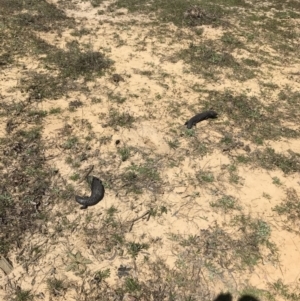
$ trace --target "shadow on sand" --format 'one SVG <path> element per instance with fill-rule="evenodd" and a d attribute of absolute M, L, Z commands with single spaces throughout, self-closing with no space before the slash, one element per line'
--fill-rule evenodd
<path fill-rule="evenodd" d="M 232 301 L 233 299 L 231 294 L 229 293 L 225 294 L 221 294 L 213 301 Z M 256 298 L 252 296 L 248 295 L 245 295 L 241 297 L 237 300 L 240 301 L 261 301 Z"/>

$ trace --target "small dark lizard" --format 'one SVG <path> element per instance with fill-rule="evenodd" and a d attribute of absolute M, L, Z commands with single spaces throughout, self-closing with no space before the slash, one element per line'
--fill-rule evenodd
<path fill-rule="evenodd" d="M 196 115 L 186 122 L 185 125 L 186 125 L 188 129 L 190 129 L 199 122 L 205 120 L 209 118 L 216 118 L 218 115 L 219 114 L 214 111 L 213 111 L 209 110 L 211 111 L 206 111 L 202 113 L 200 113 Z"/>
<path fill-rule="evenodd" d="M 79 204 L 84 205 L 79 209 L 85 209 L 89 206 L 91 206 L 95 205 L 103 199 L 105 191 L 102 181 L 95 177 L 93 177 L 91 187 L 91 195 L 92 196 L 88 197 L 75 196 L 75 199 Z"/>

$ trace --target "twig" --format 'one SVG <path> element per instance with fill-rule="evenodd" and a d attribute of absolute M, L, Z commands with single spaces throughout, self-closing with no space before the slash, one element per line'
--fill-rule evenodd
<path fill-rule="evenodd" d="M 151 212 L 150 210 L 147 210 L 144 214 L 130 221 L 131 225 L 129 231 L 130 233 L 133 227 L 135 222 L 143 218 L 147 215 L 148 215 L 147 222 L 150 218 Z"/>
<path fill-rule="evenodd" d="M 3 257 L 0 254 L 0 267 L 4 272 L 7 276 L 13 269 L 13 268 L 11 264 Z"/>
<path fill-rule="evenodd" d="M 84 174 L 81 178 L 78 183 L 79 184 L 85 180 L 93 170 L 94 169 L 94 165 L 91 165 Z"/>

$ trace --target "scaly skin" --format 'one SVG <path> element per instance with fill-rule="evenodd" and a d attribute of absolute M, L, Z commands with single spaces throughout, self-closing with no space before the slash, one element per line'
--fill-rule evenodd
<path fill-rule="evenodd" d="M 91 190 L 91 195 L 92 196 L 88 197 L 75 196 L 75 200 L 80 204 L 84 206 L 81 207 L 81 209 L 85 209 L 89 206 L 91 206 L 95 205 L 101 201 L 103 199 L 105 191 L 104 187 L 102 183 L 98 178 L 94 177 L 93 177 L 92 181 Z"/>
<path fill-rule="evenodd" d="M 193 117 L 185 123 L 185 124 L 189 130 L 190 129 L 199 122 L 205 120 L 209 118 L 215 118 L 219 115 L 214 111 L 205 111 L 205 112 L 198 114 Z"/>

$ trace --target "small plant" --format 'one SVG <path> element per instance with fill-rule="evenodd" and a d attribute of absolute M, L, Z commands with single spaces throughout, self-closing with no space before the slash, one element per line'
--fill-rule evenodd
<path fill-rule="evenodd" d="M 11 300 L 14 301 L 32 301 L 34 300 L 34 296 L 31 292 L 31 290 L 22 290 L 21 288 L 17 288 L 13 297 Z"/>
<path fill-rule="evenodd" d="M 109 216 L 113 216 L 114 214 L 118 212 L 118 210 L 115 206 L 111 206 L 111 207 L 107 209 L 107 213 Z"/>
<path fill-rule="evenodd" d="M 126 101 L 126 97 L 122 97 L 121 95 L 117 94 L 109 93 L 111 94 L 108 94 L 109 99 L 113 101 L 112 102 L 120 104 L 124 103 Z"/>
<path fill-rule="evenodd" d="M 285 228 L 289 229 L 295 229 L 296 232 L 299 232 L 300 218 L 300 204 L 298 195 L 295 189 L 293 188 L 288 188 L 286 192 L 286 197 L 284 201 L 279 205 L 276 205 L 273 209 L 273 211 L 275 211 L 280 215 L 286 215 Z"/>
<path fill-rule="evenodd" d="M 221 38 L 221 40 L 224 44 L 226 46 L 230 49 L 239 48 L 241 48 L 243 45 L 235 36 L 228 32 L 225 32 Z"/>
<path fill-rule="evenodd" d="M 58 191 L 58 196 L 62 198 L 63 199 L 69 199 L 74 195 L 75 191 L 74 187 L 72 185 L 68 184 L 69 185 L 66 185 L 64 189 Z"/>
<path fill-rule="evenodd" d="M 262 196 L 267 199 L 270 200 L 271 198 L 271 196 L 267 193 L 263 192 L 263 195 Z"/>
<path fill-rule="evenodd" d="M 108 267 L 108 269 L 97 271 L 94 276 L 94 280 L 95 280 L 99 283 L 106 279 L 110 277 L 110 270 Z"/>
<path fill-rule="evenodd" d="M 64 142 L 62 146 L 63 148 L 68 150 L 73 148 L 74 147 L 78 144 L 79 140 L 77 137 L 74 136 L 69 138 L 68 137 L 67 141 Z"/>
<path fill-rule="evenodd" d="M 52 108 L 49 110 L 49 114 L 58 114 L 62 112 L 60 111 L 62 111 L 60 107 L 54 107 L 56 108 Z"/>
<path fill-rule="evenodd" d="M 118 209 L 113 206 L 109 207 L 106 211 L 106 216 L 104 218 L 104 223 L 111 226 L 111 227 L 116 228 L 118 226 L 117 222 L 115 218 L 115 215 L 118 211 Z"/>
<path fill-rule="evenodd" d="M 190 137 L 194 137 L 195 135 L 196 134 L 194 129 L 185 129 L 185 136 Z"/>
<path fill-rule="evenodd" d="M 182 107 L 182 103 L 181 103 L 177 101 L 170 101 L 168 104 L 168 114 L 173 117 L 178 117 L 182 115 L 181 109 Z"/>
<path fill-rule="evenodd" d="M 238 155 L 236 158 L 237 162 L 239 163 L 246 164 L 250 162 L 252 160 L 248 157 L 243 155 Z"/>
<path fill-rule="evenodd" d="M 276 245 L 270 241 L 271 233 L 271 228 L 265 221 L 258 219 L 253 219 L 248 215 L 240 214 L 242 215 L 237 215 L 231 220 L 232 225 L 238 226 L 241 231 L 242 235 L 239 239 L 233 242 L 235 253 L 236 251 L 236 256 L 240 259 L 242 266 L 254 266 L 259 263 L 262 257 L 261 250 L 263 246 L 264 252 L 268 252 L 268 258 L 274 262 L 278 262 L 277 253 L 278 251 Z"/>
<path fill-rule="evenodd" d="M 180 145 L 180 143 L 178 139 L 173 139 L 175 140 L 171 140 L 167 141 L 168 144 L 171 149 L 177 149 Z"/>
<path fill-rule="evenodd" d="M 135 118 L 131 115 L 128 113 L 122 112 L 124 113 L 120 113 L 116 110 L 111 110 L 109 114 L 109 118 L 108 125 L 111 126 L 117 126 L 131 128 L 135 120 Z"/>
<path fill-rule="evenodd" d="M 271 229 L 269 225 L 265 222 L 264 221 L 259 219 L 255 220 L 251 219 L 250 216 L 240 215 L 242 216 L 237 216 L 233 219 L 239 222 L 239 224 L 243 225 L 243 230 L 244 232 L 251 241 L 256 245 L 262 244 L 266 244 L 266 243 L 270 237 L 271 233 Z"/>
<path fill-rule="evenodd" d="M 89 142 L 93 140 L 93 137 L 91 136 L 86 136 L 84 139 Z"/>
<path fill-rule="evenodd" d="M 198 236 L 196 235 L 189 235 L 187 239 L 183 239 L 180 241 L 180 245 L 184 247 L 187 247 L 197 245 L 198 241 Z"/>
<path fill-rule="evenodd" d="M 247 285 L 242 291 L 241 294 L 241 296 L 249 296 L 257 298 L 259 300 L 261 300 L 276 301 L 276 300 L 273 295 L 269 291 L 261 289 L 259 289 L 255 287 Z"/>
<path fill-rule="evenodd" d="M 282 184 L 279 178 L 275 176 L 275 177 L 272 178 L 273 182 L 272 183 L 278 186 L 282 185 Z"/>
<path fill-rule="evenodd" d="M 215 179 L 213 173 L 206 171 L 201 171 L 196 174 L 196 178 L 197 178 L 199 182 L 204 183 L 210 183 L 214 182 Z"/>
<path fill-rule="evenodd" d="M 160 213 L 158 214 L 162 215 L 163 213 L 167 213 L 168 211 L 168 209 L 164 206 L 160 206 L 160 210 L 159 208 Z"/>
<path fill-rule="evenodd" d="M 233 144 L 234 141 L 232 135 L 228 134 L 224 136 L 220 141 L 220 142 L 225 144 L 228 145 Z"/>
<path fill-rule="evenodd" d="M 136 292 L 141 290 L 141 286 L 138 281 L 138 280 L 129 277 L 125 279 L 125 287 L 127 291 L 132 293 L 135 292 Z"/>
<path fill-rule="evenodd" d="M 85 28 L 82 28 L 78 29 L 76 27 L 72 33 L 71 31 L 71 35 L 74 36 L 83 37 L 81 36 L 87 35 L 91 32 L 90 30 Z"/>
<path fill-rule="evenodd" d="M 101 136 L 99 140 L 100 144 L 104 144 L 104 145 L 108 143 L 112 140 L 112 136 Z"/>
<path fill-rule="evenodd" d="M 80 174 L 76 173 L 74 173 L 74 174 L 70 176 L 70 178 L 72 181 L 76 181 L 80 179 Z"/>
<path fill-rule="evenodd" d="M 47 280 L 47 286 L 50 294 L 54 296 L 56 296 L 61 295 L 65 290 L 66 292 L 66 287 L 64 281 L 60 279 L 54 278 L 50 278 L 48 279 Z"/>
<path fill-rule="evenodd" d="M 42 118 L 47 116 L 47 111 L 41 110 L 31 110 L 28 112 L 28 116 L 31 117 L 33 117 L 37 119 Z"/>
<path fill-rule="evenodd" d="M 212 202 L 209 204 L 213 207 L 220 208 L 226 213 L 227 213 L 231 210 L 241 210 L 241 207 L 239 206 L 234 198 L 230 196 L 225 196 L 220 199 L 219 198 L 216 202 Z"/>
<path fill-rule="evenodd" d="M 29 141 L 34 141 L 35 139 L 39 139 L 41 136 L 41 128 L 37 127 L 35 127 L 31 129 L 26 131 L 25 130 L 21 130 L 16 134 L 23 137 Z"/>
<path fill-rule="evenodd" d="M 280 296 L 284 298 L 284 300 L 296 301 L 300 299 L 300 295 L 299 288 L 293 289 L 289 286 L 283 283 L 284 282 L 280 279 L 274 283 L 269 285 L 271 289 L 275 292 L 275 294 Z"/>
<path fill-rule="evenodd" d="M 188 147 L 189 145 L 189 150 L 191 151 L 191 155 L 193 155 L 197 157 L 200 156 L 204 156 L 210 152 L 208 145 L 208 144 L 202 141 L 201 140 L 201 139 L 196 136 L 194 130 L 192 129 L 188 129 L 185 131 L 193 131 L 188 134 L 189 138 Z"/>
<path fill-rule="evenodd" d="M 157 216 L 159 217 L 163 215 L 163 214 L 168 212 L 167 208 L 164 206 L 159 206 L 161 207 L 150 208 L 149 212 L 149 216 Z"/>
<path fill-rule="evenodd" d="M 65 160 L 65 164 L 66 163 L 72 167 L 73 168 L 79 168 L 81 165 L 81 161 L 83 161 L 79 158 L 81 157 L 74 159 L 70 156 L 67 156 Z"/>
<path fill-rule="evenodd" d="M 259 67 L 260 65 L 261 64 L 257 61 L 252 59 L 245 58 L 247 59 L 243 59 L 243 61 L 247 66 L 254 67 Z"/>
<path fill-rule="evenodd" d="M 130 156 L 130 148 L 125 146 L 123 147 L 118 149 L 118 153 L 120 154 L 121 158 L 121 159 L 123 162 L 127 160 Z"/>
<path fill-rule="evenodd" d="M 112 233 L 111 239 L 112 237 L 112 242 L 116 245 L 123 245 L 125 240 L 125 239 L 122 235 L 114 233 L 113 235 Z"/>
<path fill-rule="evenodd" d="M 143 188 L 151 186 L 155 189 L 159 188 L 161 179 L 154 161 L 149 160 L 145 163 L 139 165 L 133 164 L 126 168 L 126 171 L 121 175 L 123 183 L 126 188 L 128 192 L 132 192 L 136 194 L 142 194 Z"/>
<path fill-rule="evenodd" d="M 259 220 L 255 223 L 253 223 L 253 228 L 255 232 L 256 236 L 257 242 L 261 244 L 266 243 L 267 241 L 270 237 L 271 233 L 271 229 L 269 225 L 265 222 L 261 220 Z"/>
<path fill-rule="evenodd" d="M 150 248 L 149 247 L 149 245 L 144 243 L 140 244 L 141 243 L 130 242 L 126 244 L 128 252 L 132 257 L 132 258 L 136 259 L 136 258 L 141 250 Z"/>
<path fill-rule="evenodd" d="M 87 259 L 83 256 L 82 256 L 81 252 L 78 251 L 76 254 L 71 253 L 73 252 L 68 252 L 67 257 L 68 255 L 69 260 L 69 264 L 66 268 L 67 272 L 68 271 L 72 270 L 79 273 L 80 274 L 84 273 L 87 268 L 87 265 L 92 263 L 92 261 L 88 259 Z"/>
<path fill-rule="evenodd" d="M 0 65 L 4 66 L 13 63 L 14 60 L 12 55 L 9 53 L 5 53 L 1 55 L 0 56 Z"/>
<path fill-rule="evenodd" d="M 162 98 L 162 97 L 158 92 L 155 96 L 156 101 L 157 100 L 161 100 Z"/>
<path fill-rule="evenodd" d="M 92 97 L 91 101 L 93 104 L 97 104 L 102 102 L 102 99 L 97 97 Z"/>
<path fill-rule="evenodd" d="M 90 0 L 90 2 L 93 7 L 97 7 L 101 5 L 100 4 L 104 1 L 102 0 Z"/>
<path fill-rule="evenodd" d="M 241 178 L 238 176 L 237 171 L 237 166 L 232 164 L 233 165 L 228 165 L 227 170 L 228 168 L 229 174 L 229 179 L 230 183 L 238 184 L 239 183 Z"/>
<path fill-rule="evenodd" d="M 76 109 L 81 107 L 83 106 L 83 102 L 79 100 L 72 100 L 74 101 L 70 101 L 69 104 L 69 111 L 72 112 L 76 111 Z"/>

